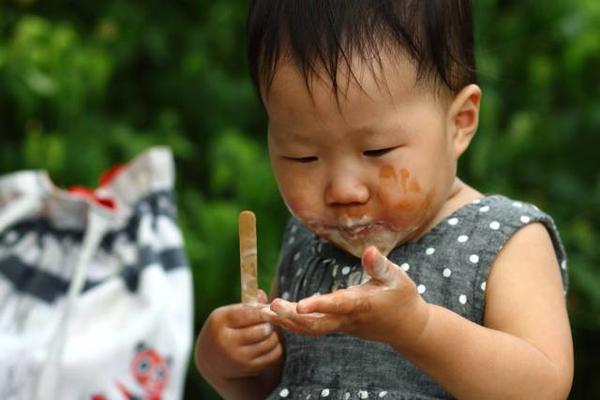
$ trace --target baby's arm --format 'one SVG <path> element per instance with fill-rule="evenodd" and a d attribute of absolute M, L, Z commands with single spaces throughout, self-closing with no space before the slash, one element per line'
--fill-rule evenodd
<path fill-rule="evenodd" d="M 267 314 L 272 321 L 299 333 L 317 335 L 342 331 L 367 339 L 387 342 L 408 359 L 425 371 L 456 397 L 462 399 L 566 399 L 571 386 L 573 370 L 572 342 L 558 265 L 548 233 L 542 224 L 527 225 L 511 238 L 497 258 L 487 282 L 484 326 L 476 324 L 445 308 L 426 303 L 417 293 L 414 282 L 398 267 L 377 253 L 374 248 L 366 249 L 362 264 L 373 279 L 362 285 L 330 294 L 306 299 L 297 304 L 275 300 L 270 307 L 276 313 Z"/>
<path fill-rule="evenodd" d="M 428 321 L 417 343 L 409 349 L 399 342 L 394 345 L 413 362 L 425 370 L 459 399 L 534 399 L 566 399 L 570 390 L 573 373 L 573 356 L 572 341 L 557 260 L 547 231 L 542 224 L 531 224 L 520 230 L 506 245 L 495 262 L 486 287 L 486 306 L 484 326 L 477 325 L 444 308 L 431 305 Z"/>
<path fill-rule="evenodd" d="M 196 349 L 196 364 L 199 371 L 210 385 L 225 399 L 264 399 L 278 383 L 280 379 L 282 360 L 282 348 L 280 335 L 270 324 L 265 322 L 260 311 L 260 306 L 254 307 L 241 304 L 235 304 L 216 309 L 211 313 L 198 337 Z M 259 302 L 264 304 L 268 300 L 262 290 L 259 294 Z"/>

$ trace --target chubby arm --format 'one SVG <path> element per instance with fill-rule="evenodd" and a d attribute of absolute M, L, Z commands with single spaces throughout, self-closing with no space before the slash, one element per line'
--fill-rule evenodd
<path fill-rule="evenodd" d="M 558 265 L 549 236 L 543 225 L 536 223 L 521 229 L 506 245 L 495 262 L 486 287 L 486 306 L 484 326 L 477 325 L 444 308 L 430 305 L 429 318 L 418 340 L 412 348 L 406 348 L 398 342 L 394 346 L 460 399 L 566 399 L 570 390 L 573 374 L 573 354 L 572 341 Z"/>
<path fill-rule="evenodd" d="M 297 304 L 274 300 L 270 311 L 262 310 L 271 321 L 301 334 L 318 335 L 333 332 L 346 332 L 366 339 L 387 342 L 431 376 L 456 397 L 462 399 L 566 399 L 570 390 L 573 373 L 573 352 L 571 335 L 558 265 L 548 233 L 542 224 L 527 225 L 511 238 L 497 258 L 487 283 L 484 326 L 476 324 L 445 308 L 426 303 L 418 294 L 414 283 L 403 271 L 372 248 L 366 249 L 362 264 L 373 279 L 362 285 L 327 295 L 306 299 Z"/>

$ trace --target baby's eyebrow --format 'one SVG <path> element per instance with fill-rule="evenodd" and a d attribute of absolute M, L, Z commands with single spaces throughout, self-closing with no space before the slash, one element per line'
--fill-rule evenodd
<path fill-rule="evenodd" d="M 288 130 L 285 134 L 286 141 L 287 140 L 302 144 L 311 144 L 314 140 L 314 136 L 324 134 L 325 131 L 306 131 L 299 132 L 295 130 Z"/>
<path fill-rule="evenodd" d="M 314 144 L 315 137 L 318 137 L 324 133 L 322 132 L 314 132 L 300 131 L 296 129 L 285 128 L 279 129 L 273 129 L 269 129 L 269 134 L 276 143 L 281 144 L 289 144 L 305 146 L 309 145 Z"/>
<path fill-rule="evenodd" d="M 348 131 L 353 134 L 360 135 L 368 135 L 374 137 L 386 135 L 390 133 L 399 134 L 406 132 L 404 128 L 397 120 L 393 122 L 382 123 L 378 123 L 371 125 L 363 125 L 358 127 L 352 128 Z"/>

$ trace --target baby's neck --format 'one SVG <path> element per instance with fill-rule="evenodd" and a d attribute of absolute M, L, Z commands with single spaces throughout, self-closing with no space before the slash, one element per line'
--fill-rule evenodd
<path fill-rule="evenodd" d="M 470 203 L 474 200 L 483 197 L 482 194 L 456 177 L 454 181 L 447 197 L 435 215 L 424 228 L 420 230 L 412 240 L 417 240 L 428 232 L 446 218 L 462 207 Z"/>

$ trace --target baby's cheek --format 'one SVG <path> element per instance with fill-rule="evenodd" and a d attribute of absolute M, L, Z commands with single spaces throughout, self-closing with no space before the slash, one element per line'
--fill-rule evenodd
<path fill-rule="evenodd" d="M 284 200 L 289 210 L 295 217 L 304 222 L 309 221 L 316 218 L 318 214 L 318 209 L 316 205 L 310 200 L 310 196 L 300 193 L 290 193 L 284 196 Z"/>
<path fill-rule="evenodd" d="M 380 171 L 378 193 L 384 219 L 385 219 L 393 230 L 414 230 L 419 228 L 426 220 L 431 211 L 434 194 L 433 190 L 427 191 L 423 190 L 416 176 L 412 174 L 406 169 L 401 169 L 397 172 L 390 166 L 384 166 Z"/>
<path fill-rule="evenodd" d="M 431 212 L 433 195 L 433 191 L 428 193 L 419 195 L 415 194 L 409 194 L 401 200 L 385 208 L 386 217 L 393 229 L 400 230 L 412 230 L 420 228 L 427 220 Z"/>

